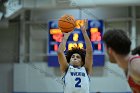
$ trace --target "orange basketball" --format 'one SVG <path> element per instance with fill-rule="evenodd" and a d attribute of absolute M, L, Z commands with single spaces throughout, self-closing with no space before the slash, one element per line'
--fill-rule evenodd
<path fill-rule="evenodd" d="M 65 33 L 73 31 L 75 27 L 76 26 L 74 17 L 71 15 L 65 15 L 61 17 L 60 18 L 58 21 L 58 26 L 61 31 Z"/>

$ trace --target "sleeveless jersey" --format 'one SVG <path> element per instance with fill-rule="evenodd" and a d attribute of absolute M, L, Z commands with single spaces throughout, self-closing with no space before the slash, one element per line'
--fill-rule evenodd
<path fill-rule="evenodd" d="M 136 83 L 134 81 L 130 75 L 128 76 L 128 80 L 129 86 L 133 89 L 133 93 L 140 93 L 140 85 L 139 85 Z M 129 61 L 130 63 L 128 64 L 131 64 L 132 60 L 138 58 L 140 58 L 140 56 L 136 56 L 132 57 Z"/>
<path fill-rule="evenodd" d="M 85 67 L 83 67 L 77 68 L 70 65 L 68 68 L 67 72 L 65 74 L 62 79 L 63 79 L 64 85 L 64 93 L 89 93 L 89 78 L 86 71 Z"/>

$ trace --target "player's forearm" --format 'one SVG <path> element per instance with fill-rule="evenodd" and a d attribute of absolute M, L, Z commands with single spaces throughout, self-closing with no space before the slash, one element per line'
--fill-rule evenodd
<path fill-rule="evenodd" d="M 68 39 L 64 37 L 62 41 L 59 46 L 58 51 L 59 52 L 64 52 L 67 40 Z"/>
<path fill-rule="evenodd" d="M 88 52 L 92 52 L 93 50 L 92 49 L 92 45 L 86 31 L 82 31 L 85 41 L 86 47 L 86 51 Z"/>
<path fill-rule="evenodd" d="M 61 43 L 60 44 L 58 50 L 58 52 L 64 52 L 66 45 L 67 40 L 71 33 L 72 32 L 67 32 L 69 33 L 64 33 L 63 32 L 64 36 Z"/>

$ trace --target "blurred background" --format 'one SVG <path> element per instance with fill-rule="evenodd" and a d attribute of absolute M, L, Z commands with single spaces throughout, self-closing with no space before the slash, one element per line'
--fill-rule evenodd
<path fill-rule="evenodd" d="M 97 40 L 91 40 L 95 51 L 94 54 L 95 64 L 93 67 L 94 74 L 91 77 L 91 83 L 90 89 L 91 93 L 96 93 L 98 90 L 102 93 L 132 93 L 127 83 L 127 81 L 123 72 L 117 65 L 109 63 L 108 58 L 104 49 L 104 46 L 102 41 L 102 34 L 109 29 L 120 29 L 125 30 L 132 42 L 131 50 L 140 44 L 140 8 L 140 0 L 78 0 L 0 0 L 0 93 L 63 93 L 63 86 L 59 83 L 59 79 L 61 75 L 60 72 L 56 54 L 58 43 L 57 45 L 57 40 L 53 40 L 54 35 L 50 33 L 51 30 L 58 29 L 57 21 L 62 15 L 66 14 L 70 14 L 74 16 L 76 20 L 88 19 L 90 24 L 89 28 L 95 28 L 100 34 L 101 39 Z M 74 33 L 79 33 L 77 29 Z M 89 29 L 89 33 L 93 31 Z M 91 34 L 88 35 L 92 38 Z M 71 43 L 75 41 L 71 41 Z"/>

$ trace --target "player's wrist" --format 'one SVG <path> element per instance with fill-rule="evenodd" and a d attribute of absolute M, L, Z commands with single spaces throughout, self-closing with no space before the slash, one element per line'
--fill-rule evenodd
<path fill-rule="evenodd" d="M 67 41 L 68 37 L 64 37 L 63 40 Z"/>

